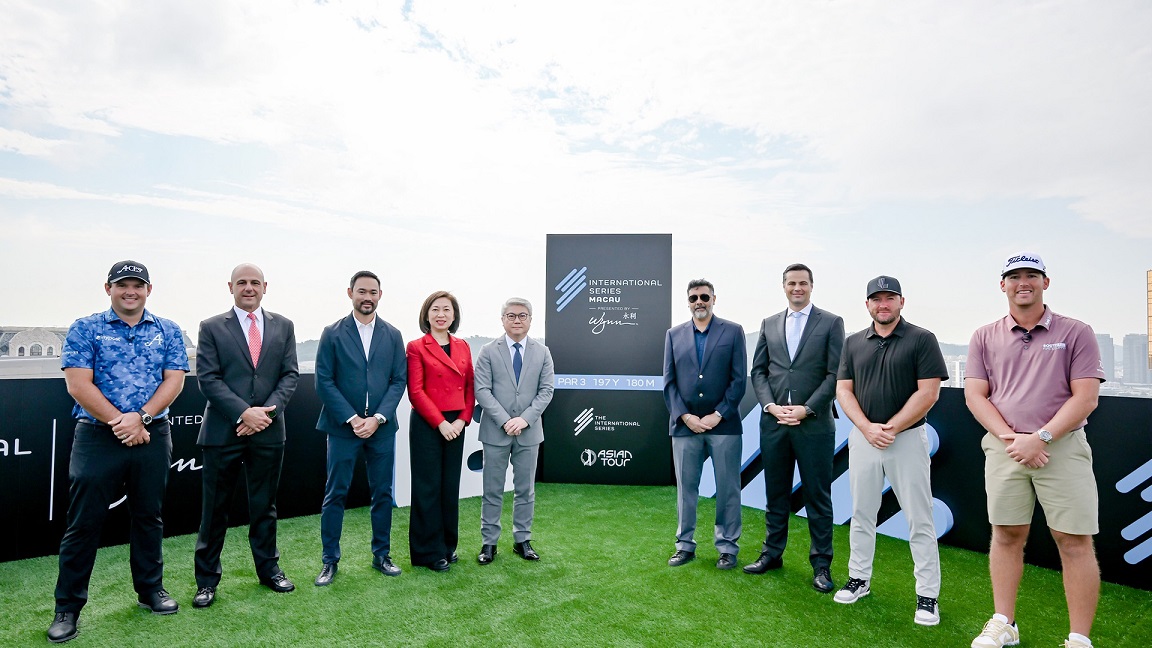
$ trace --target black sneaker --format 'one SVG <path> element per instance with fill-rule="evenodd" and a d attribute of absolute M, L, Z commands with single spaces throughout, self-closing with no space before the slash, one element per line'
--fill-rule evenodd
<path fill-rule="evenodd" d="M 940 618 L 937 598 L 921 596 L 917 596 L 917 607 L 914 619 L 916 624 L 924 626 L 934 626 L 940 623 Z"/>
<path fill-rule="evenodd" d="M 870 593 L 870 589 L 868 581 L 861 579 L 850 577 L 843 587 L 835 595 L 834 600 L 839 603 L 846 604 L 851 604 Z"/>

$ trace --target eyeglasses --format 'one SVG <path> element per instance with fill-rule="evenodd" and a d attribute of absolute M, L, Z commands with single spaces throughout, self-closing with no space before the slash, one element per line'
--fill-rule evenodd
<path fill-rule="evenodd" d="M 530 314 L 525 312 L 526 313 L 505 313 L 504 318 L 505 319 L 510 322 L 518 321 L 527 321 L 531 316 Z"/>
<path fill-rule="evenodd" d="M 1032 335 L 1030 332 L 1026 332 L 1022 337 L 1023 342 L 1027 345 L 1028 344 L 1032 341 Z"/>
<path fill-rule="evenodd" d="M 688 296 L 688 303 L 695 303 L 699 300 L 705 303 L 707 303 L 711 300 L 712 296 L 706 293 L 697 295 L 695 294 Z"/>

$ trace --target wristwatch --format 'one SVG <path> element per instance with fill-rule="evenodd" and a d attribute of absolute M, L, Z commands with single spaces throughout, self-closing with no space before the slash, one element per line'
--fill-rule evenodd
<path fill-rule="evenodd" d="M 153 421 L 153 417 L 142 409 L 137 412 L 141 418 L 142 424 L 146 426 L 151 424 Z"/>
<path fill-rule="evenodd" d="M 386 417 L 379 413 L 375 413 L 374 416 L 380 426 L 385 425 L 387 421 Z"/>
<path fill-rule="evenodd" d="M 722 420 L 723 418 L 722 414 L 717 410 L 713 413 L 717 418 Z"/>
<path fill-rule="evenodd" d="M 1037 433 L 1038 437 L 1046 444 L 1051 444 L 1053 440 L 1053 435 L 1048 431 L 1044 429 L 1040 429 Z"/>

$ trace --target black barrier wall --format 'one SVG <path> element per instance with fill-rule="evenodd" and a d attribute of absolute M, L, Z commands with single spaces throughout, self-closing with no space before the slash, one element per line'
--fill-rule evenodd
<path fill-rule="evenodd" d="M 68 507 L 68 469 L 75 422 L 69 418 L 73 402 L 67 394 L 63 379 L 33 379 L 25 380 L 0 380 L 0 515 L 4 517 L 6 533 L 0 534 L 0 562 L 57 553 L 65 527 Z M 313 428 L 321 406 L 311 374 L 302 378 L 286 412 L 287 442 L 277 505 L 279 517 L 286 518 L 319 513 L 326 476 L 326 436 Z M 163 512 L 165 537 L 193 533 L 198 531 L 201 508 L 201 486 L 202 450 L 195 444 L 205 403 L 194 376 L 189 378 L 170 411 L 173 446 L 172 461 Z M 126 503 L 122 500 L 113 505 L 104 529 L 102 547 L 128 542 L 129 520 Z M 370 502 L 361 465 L 354 478 L 349 507 L 360 506 Z M 234 499 L 231 520 L 232 525 L 247 524 L 246 501 L 241 490 Z"/>
<path fill-rule="evenodd" d="M 630 484 L 668 484 L 672 470 L 666 411 L 662 399 L 663 338 L 670 325 L 671 235 L 547 235 L 547 303 L 546 339 L 554 360 L 557 379 L 555 395 L 543 417 L 547 440 L 540 453 L 541 480 L 574 483 Z"/>
<path fill-rule="evenodd" d="M 67 511 L 67 473 L 73 426 L 69 418 L 72 404 L 62 379 L 0 380 L 0 511 L 6 531 L 0 535 L 0 562 L 57 553 Z M 1152 400 L 1101 396 L 1099 408 L 1090 416 L 1086 434 L 1093 449 L 1101 512 L 1101 531 L 1095 540 L 1104 580 L 1152 591 Z M 940 540 L 943 544 L 985 552 L 990 538 L 983 484 L 983 456 L 978 443 L 984 432 L 966 409 L 961 389 L 943 388 L 940 399 L 927 418 L 940 440 L 932 461 L 933 492 L 940 505 L 947 508 L 953 523 Z M 278 508 L 282 518 L 319 513 L 325 477 L 325 438 L 313 428 L 320 406 L 310 375 L 302 380 L 286 414 L 288 440 Z M 174 451 L 164 514 L 166 536 L 195 533 L 199 523 L 201 454 L 195 440 L 204 403 L 193 378 L 188 378 L 185 389 L 172 407 Z M 545 448 L 559 445 L 565 435 L 578 446 L 616 445 L 610 436 L 636 434 L 632 426 L 597 430 L 595 417 L 577 436 L 574 425 L 549 430 Z M 1058 555 L 1038 510 L 1025 556 L 1030 564 L 1058 568 Z M 125 505 L 114 506 L 105 529 L 104 545 L 126 543 L 129 524 Z M 626 415 L 626 394 L 605 391 L 597 406 L 609 425 Z M 671 460 L 663 404 L 658 405 L 659 422 L 646 424 L 654 439 L 653 448 Z M 744 473 L 744 502 L 751 505 L 758 488 L 763 498 L 759 462 L 751 459 Z M 354 479 L 351 507 L 369 503 L 362 469 Z M 746 430 L 756 421 L 755 397 L 750 391 L 740 407 Z M 884 498 L 879 523 L 895 518 L 900 508 L 891 492 Z M 834 473 L 839 480 L 847 469 L 847 449 L 838 449 Z M 233 524 L 247 523 L 242 496 L 234 503 Z M 756 529 L 748 529 L 745 542 L 755 544 Z M 746 451 L 755 454 L 757 442 L 745 439 Z M 663 480 L 653 483 L 672 484 L 670 471 L 665 470 Z M 794 509 L 801 507 L 801 492 L 795 491 Z"/>

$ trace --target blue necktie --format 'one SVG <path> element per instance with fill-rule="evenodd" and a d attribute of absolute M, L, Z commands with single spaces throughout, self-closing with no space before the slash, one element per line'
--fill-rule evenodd
<path fill-rule="evenodd" d="M 513 367 L 517 383 L 519 382 L 521 372 L 523 364 L 523 360 L 520 349 L 521 349 L 521 344 L 517 342 L 513 344 L 514 352 L 513 363 Z"/>
<path fill-rule="evenodd" d="M 791 318 L 789 329 L 787 333 L 787 344 L 790 360 L 794 360 L 797 352 L 802 333 L 800 328 L 802 312 L 793 312 L 789 314 Z"/>

